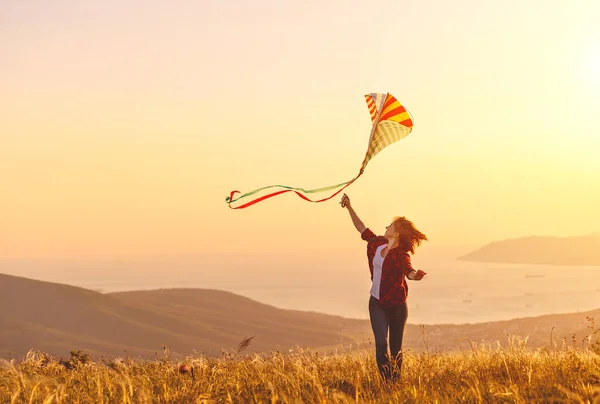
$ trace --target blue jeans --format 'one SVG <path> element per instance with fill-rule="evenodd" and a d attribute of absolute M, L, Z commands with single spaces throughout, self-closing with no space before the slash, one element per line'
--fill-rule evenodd
<path fill-rule="evenodd" d="M 370 296 L 369 305 L 369 311 L 371 324 L 375 339 L 376 355 L 376 359 L 379 371 L 382 377 L 387 380 L 392 378 L 399 377 L 402 364 L 402 345 L 403 335 L 408 313 L 407 303 L 405 302 L 398 306 L 390 308 L 382 306 L 377 298 Z M 389 345 L 391 355 L 388 357 L 388 331 L 389 333 Z"/>

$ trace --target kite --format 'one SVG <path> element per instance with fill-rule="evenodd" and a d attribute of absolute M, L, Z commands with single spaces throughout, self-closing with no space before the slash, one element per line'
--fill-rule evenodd
<path fill-rule="evenodd" d="M 242 192 L 235 190 L 226 198 L 226 202 L 231 209 L 240 209 L 248 207 L 266 199 L 288 192 L 293 192 L 306 201 L 318 203 L 331 199 L 351 184 L 362 175 L 369 161 L 387 146 L 404 138 L 412 131 L 413 122 L 407 110 L 390 94 L 371 93 L 365 96 L 372 122 L 372 126 L 367 151 L 358 174 L 351 180 L 335 185 L 314 189 L 307 189 L 282 185 L 271 185 L 248 192 L 236 197 L 234 195 Z M 231 205 L 269 188 L 281 188 L 277 191 L 254 199 L 235 207 Z M 325 198 L 313 200 L 305 195 L 329 191 L 338 189 L 335 193 Z"/>

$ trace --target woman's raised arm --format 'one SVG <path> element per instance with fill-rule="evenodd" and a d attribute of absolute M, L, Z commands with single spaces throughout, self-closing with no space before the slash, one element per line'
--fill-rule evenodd
<path fill-rule="evenodd" d="M 353 223 L 355 227 L 361 234 L 366 230 L 366 226 L 364 224 L 358 217 L 356 213 L 352 207 L 350 202 L 350 198 L 345 194 L 344 194 L 340 203 L 342 207 L 343 208 L 347 208 L 351 217 Z"/>

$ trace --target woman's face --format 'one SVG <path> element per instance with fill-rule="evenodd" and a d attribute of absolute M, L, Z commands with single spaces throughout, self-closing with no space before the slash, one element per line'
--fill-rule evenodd
<path fill-rule="evenodd" d="M 386 230 L 384 234 L 385 237 L 396 237 L 400 238 L 401 237 L 407 233 L 406 229 L 402 226 L 397 226 L 395 227 L 393 222 L 386 227 Z"/>
<path fill-rule="evenodd" d="M 386 230 L 384 234 L 385 237 L 397 237 L 398 235 L 396 231 L 395 230 L 393 222 L 386 227 Z"/>

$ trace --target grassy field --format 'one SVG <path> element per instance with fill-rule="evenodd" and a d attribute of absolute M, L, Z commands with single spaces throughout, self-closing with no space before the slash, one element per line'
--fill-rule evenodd
<path fill-rule="evenodd" d="M 525 341 L 513 339 L 508 347 L 473 344 L 470 351 L 447 353 L 405 353 L 402 379 L 391 384 L 382 383 L 377 374 L 373 350 L 356 353 L 341 352 L 326 355 L 306 349 L 257 355 L 243 355 L 243 349 L 250 341 L 243 341 L 237 353 L 224 353 L 221 358 L 189 357 L 183 362 L 171 362 L 167 349 L 152 362 L 123 359 L 91 361 L 87 355 L 79 351 L 73 352 L 70 358 L 58 360 L 40 352 L 31 351 L 23 361 L 3 361 L 0 367 L 0 403 L 38 402 L 43 403 L 125 403 L 162 402 L 166 403 L 221 402 L 291 402 L 339 403 L 350 402 L 434 402 L 510 403 L 553 402 L 600 403 L 600 342 L 589 339 L 587 345 L 576 342 L 556 349 L 527 350 Z"/>

